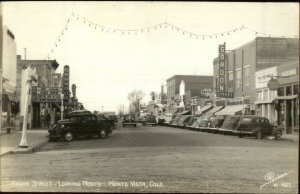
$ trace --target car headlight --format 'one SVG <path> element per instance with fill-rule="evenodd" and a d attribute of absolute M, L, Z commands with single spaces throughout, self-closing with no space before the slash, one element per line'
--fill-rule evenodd
<path fill-rule="evenodd" d="M 61 127 L 62 128 L 66 127 L 62 124 Z"/>

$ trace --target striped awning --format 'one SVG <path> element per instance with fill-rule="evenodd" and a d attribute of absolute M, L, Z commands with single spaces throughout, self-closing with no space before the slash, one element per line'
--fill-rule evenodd
<path fill-rule="evenodd" d="M 200 115 L 207 112 L 209 110 L 214 106 L 211 105 L 205 105 L 207 106 L 203 106 L 200 110 L 195 112 L 195 115 Z"/>
<path fill-rule="evenodd" d="M 215 107 L 205 113 L 207 116 L 211 116 L 215 113 L 219 111 L 223 108 L 225 107 L 223 106 L 215 106 Z"/>

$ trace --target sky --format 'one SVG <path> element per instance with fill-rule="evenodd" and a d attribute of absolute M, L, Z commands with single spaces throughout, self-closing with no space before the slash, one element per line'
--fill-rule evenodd
<path fill-rule="evenodd" d="M 148 103 L 151 91 L 159 92 L 162 84 L 166 86 L 166 80 L 174 75 L 213 75 L 213 60 L 218 54 L 218 45 L 226 42 L 226 50 L 233 50 L 252 40 L 257 36 L 286 37 L 294 37 L 299 36 L 299 3 L 273 3 L 203 2 L 70 2 L 3 2 L 3 23 L 13 32 L 17 46 L 17 54 L 24 56 L 25 47 L 27 59 L 44 59 L 48 57 L 57 61 L 60 65 L 56 71 L 62 74 L 64 65 L 70 65 L 70 86 L 76 83 L 78 100 L 89 110 L 117 111 L 123 104 L 126 110 L 129 104 L 127 97 L 129 92 L 136 90 L 142 90 L 145 94 L 143 102 Z M 124 31 L 124 35 L 120 30 L 131 30 L 151 27 L 163 23 L 168 24 L 142 32 L 139 30 L 135 36 L 134 31 Z M 189 34 L 208 35 L 217 34 L 211 37 L 213 38 L 193 35 Z M 89 25 L 89 21 L 98 25 L 96 29 L 94 24 Z M 222 35 L 217 33 L 231 31 Z M 117 29 L 116 33 L 109 29 Z M 100 26 L 104 27 L 103 32 Z M 241 30 L 242 26 L 246 27 Z"/>

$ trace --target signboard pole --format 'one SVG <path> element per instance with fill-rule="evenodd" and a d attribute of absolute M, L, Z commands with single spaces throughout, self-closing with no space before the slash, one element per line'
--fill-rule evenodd
<path fill-rule="evenodd" d="M 63 114 L 64 108 L 63 104 L 64 98 L 64 94 L 61 94 L 61 120 L 63 120 Z"/>

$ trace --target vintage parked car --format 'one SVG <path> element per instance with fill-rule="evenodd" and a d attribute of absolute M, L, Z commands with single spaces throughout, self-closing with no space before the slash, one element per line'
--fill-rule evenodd
<path fill-rule="evenodd" d="M 183 128 L 185 128 L 189 123 L 191 119 L 193 119 L 194 116 L 192 115 L 183 115 L 178 122 L 178 127 Z"/>
<path fill-rule="evenodd" d="M 153 115 L 146 115 L 143 119 L 142 124 L 143 126 L 148 125 L 157 126 L 156 117 Z"/>
<path fill-rule="evenodd" d="M 262 139 L 264 135 L 265 136 L 275 136 L 276 140 L 280 139 L 282 135 L 282 129 L 278 128 L 270 123 L 268 119 L 268 118 L 263 117 L 259 116 L 242 116 L 239 120 L 236 131 L 233 131 L 240 137 L 249 136 L 253 136 L 257 138 L 258 139 Z"/>
<path fill-rule="evenodd" d="M 234 130 L 235 132 L 237 129 L 238 123 L 241 116 L 242 115 L 228 115 L 225 119 L 221 127 L 218 129 L 219 133 L 221 133 L 225 135 L 228 134 L 232 134 Z"/>
<path fill-rule="evenodd" d="M 143 123 L 144 116 L 139 116 L 136 120 L 137 123 Z"/>
<path fill-rule="evenodd" d="M 74 111 L 69 114 L 68 119 L 60 120 L 55 124 L 51 126 L 52 127 L 48 130 L 49 134 L 49 141 L 56 140 L 62 138 L 66 141 L 71 141 L 75 138 L 82 136 L 86 137 L 87 138 L 91 138 L 92 136 L 97 135 L 101 138 L 107 138 L 107 137 L 112 131 L 114 127 L 114 121 L 112 120 L 99 120 L 96 115 L 95 115 L 89 111 L 81 110 L 77 110 L 79 111 Z"/>
<path fill-rule="evenodd" d="M 199 129 L 197 130 L 204 131 L 208 131 L 208 129 L 209 117 L 205 116 L 201 116 L 198 122 L 198 125 L 196 127 Z"/>
<path fill-rule="evenodd" d="M 123 116 L 123 119 L 122 123 L 123 127 L 128 126 L 126 125 L 131 125 L 135 127 L 137 126 L 137 123 L 134 115 L 132 114 L 127 114 Z"/>
<path fill-rule="evenodd" d="M 171 123 L 170 121 L 170 126 L 176 127 L 177 126 L 180 119 L 183 115 L 176 115 L 174 119 L 172 119 Z"/>
<path fill-rule="evenodd" d="M 220 128 L 222 125 L 224 121 L 227 116 L 228 115 L 218 115 L 216 116 L 212 119 L 210 123 L 210 127 L 215 128 Z"/>

